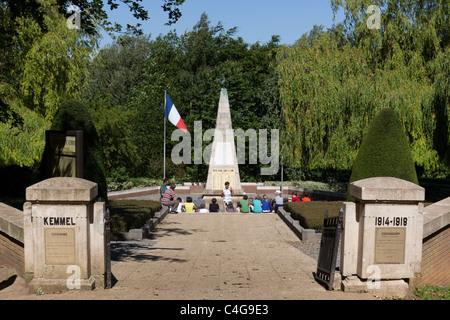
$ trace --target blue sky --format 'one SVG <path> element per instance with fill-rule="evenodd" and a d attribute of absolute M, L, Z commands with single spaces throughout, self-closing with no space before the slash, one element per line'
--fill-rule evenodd
<path fill-rule="evenodd" d="M 251 44 L 256 42 L 265 43 L 269 41 L 273 35 L 280 35 L 282 44 L 293 44 L 302 34 L 310 31 L 314 25 L 323 25 L 330 28 L 334 23 L 342 22 L 344 18 L 342 12 L 338 13 L 334 22 L 329 0 L 318 0 L 314 1 L 300 0 L 193 0 L 187 0 L 180 8 L 183 15 L 177 23 L 171 26 L 165 26 L 169 16 L 161 9 L 162 0 L 143 1 L 145 7 L 149 12 L 150 19 L 141 23 L 145 34 L 151 34 L 153 40 L 160 34 L 166 34 L 171 30 L 176 30 L 178 34 L 182 34 L 193 27 L 199 20 L 203 11 L 208 15 L 211 25 L 215 26 L 220 21 L 226 30 L 236 26 L 238 30 L 237 36 L 243 37 L 244 41 Z M 118 22 L 125 27 L 127 23 L 136 24 L 136 20 L 129 11 L 128 7 L 121 5 L 119 8 L 110 13 L 110 21 Z M 105 32 L 101 45 L 111 44 L 112 40 Z"/>

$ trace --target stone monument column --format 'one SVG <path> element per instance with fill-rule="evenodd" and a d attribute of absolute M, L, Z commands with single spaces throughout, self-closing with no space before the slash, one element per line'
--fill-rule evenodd
<path fill-rule="evenodd" d="M 229 181 L 235 192 L 242 193 L 236 150 L 234 139 L 234 133 L 232 124 L 230 108 L 227 89 L 223 88 L 221 91 L 214 138 L 212 147 L 208 177 L 206 188 L 206 193 L 221 191 L 224 187 L 225 182 Z"/>
<path fill-rule="evenodd" d="M 354 182 L 350 186 L 350 194 L 356 199 L 356 203 L 350 202 L 344 203 L 344 222 L 341 240 L 341 273 L 344 279 L 343 284 L 344 291 L 356 292 L 360 290 L 371 292 L 379 296 L 406 296 L 408 289 L 408 281 L 420 272 L 422 253 L 423 215 L 423 202 L 425 198 L 425 191 L 422 187 L 407 181 L 390 177 L 379 177 Z"/>
<path fill-rule="evenodd" d="M 213 197 L 219 198 L 227 180 L 233 189 L 236 196 L 243 194 L 241 185 L 239 169 L 235 145 L 234 132 L 232 124 L 230 108 L 227 89 L 223 88 L 221 91 L 214 138 L 212 148 L 207 182 L 204 195 L 207 202 Z"/>
<path fill-rule="evenodd" d="M 105 203 L 94 202 L 98 192 L 98 184 L 78 178 L 52 178 L 33 185 L 26 190 L 26 197 L 27 201 L 24 205 L 24 243 L 26 283 L 30 291 L 35 291 L 39 289 L 45 292 L 65 291 L 75 289 L 92 289 L 96 287 L 104 287 L 106 272 L 104 228 L 104 221 Z"/>

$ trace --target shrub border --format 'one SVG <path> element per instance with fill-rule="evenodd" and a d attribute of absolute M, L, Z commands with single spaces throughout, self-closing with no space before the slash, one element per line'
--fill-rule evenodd
<path fill-rule="evenodd" d="M 279 208 L 277 213 L 278 215 L 288 226 L 297 236 L 300 240 L 305 241 L 314 241 L 319 240 L 319 242 L 322 238 L 322 233 L 318 233 L 313 229 L 307 229 L 301 226 L 299 221 L 294 219 L 291 215 L 291 213 L 286 211 L 282 208 Z"/>
<path fill-rule="evenodd" d="M 163 206 L 160 211 L 155 213 L 153 218 L 149 219 L 143 227 L 139 229 L 132 229 L 127 232 L 114 232 L 116 233 L 111 232 L 110 237 L 110 241 L 123 241 L 142 240 L 148 238 L 151 231 L 153 231 L 160 222 L 162 222 L 169 212 L 168 207 Z"/>

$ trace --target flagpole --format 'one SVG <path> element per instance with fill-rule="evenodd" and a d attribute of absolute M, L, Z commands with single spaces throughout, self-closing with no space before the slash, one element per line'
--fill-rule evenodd
<path fill-rule="evenodd" d="M 164 103 L 164 179 L 166 179 L 166 118 L 165 114 L 166 106 L 166 99 L 167 95 L 166 90 L 165 88 Z"/>
<path fill-rule="evenodd" d="M 283 153 L 281 156 L 281 190 L 283 196 L 284 179 L 284 170 Z M 281 109 L 282 121 L 282 129 L 284 129 L 285 119 L 285 117 L 283 109 Z"/>

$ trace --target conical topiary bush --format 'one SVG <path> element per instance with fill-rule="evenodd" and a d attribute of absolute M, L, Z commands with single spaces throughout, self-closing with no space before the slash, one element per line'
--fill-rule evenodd
<path fill-rule="evenodd" d="M 418 185 L 418 180 L 407 137 L 404 131 L 399 117 L 395 111 L 389 108 L 380 111 L 376 116 L 363 140 L 353 165 L 352 172 L 349 184 L 356 181 L 374 177 L 393 177 L 409 181 Z M 347 190 L 347 198 L 349 202 L 354 200 Z"/>

